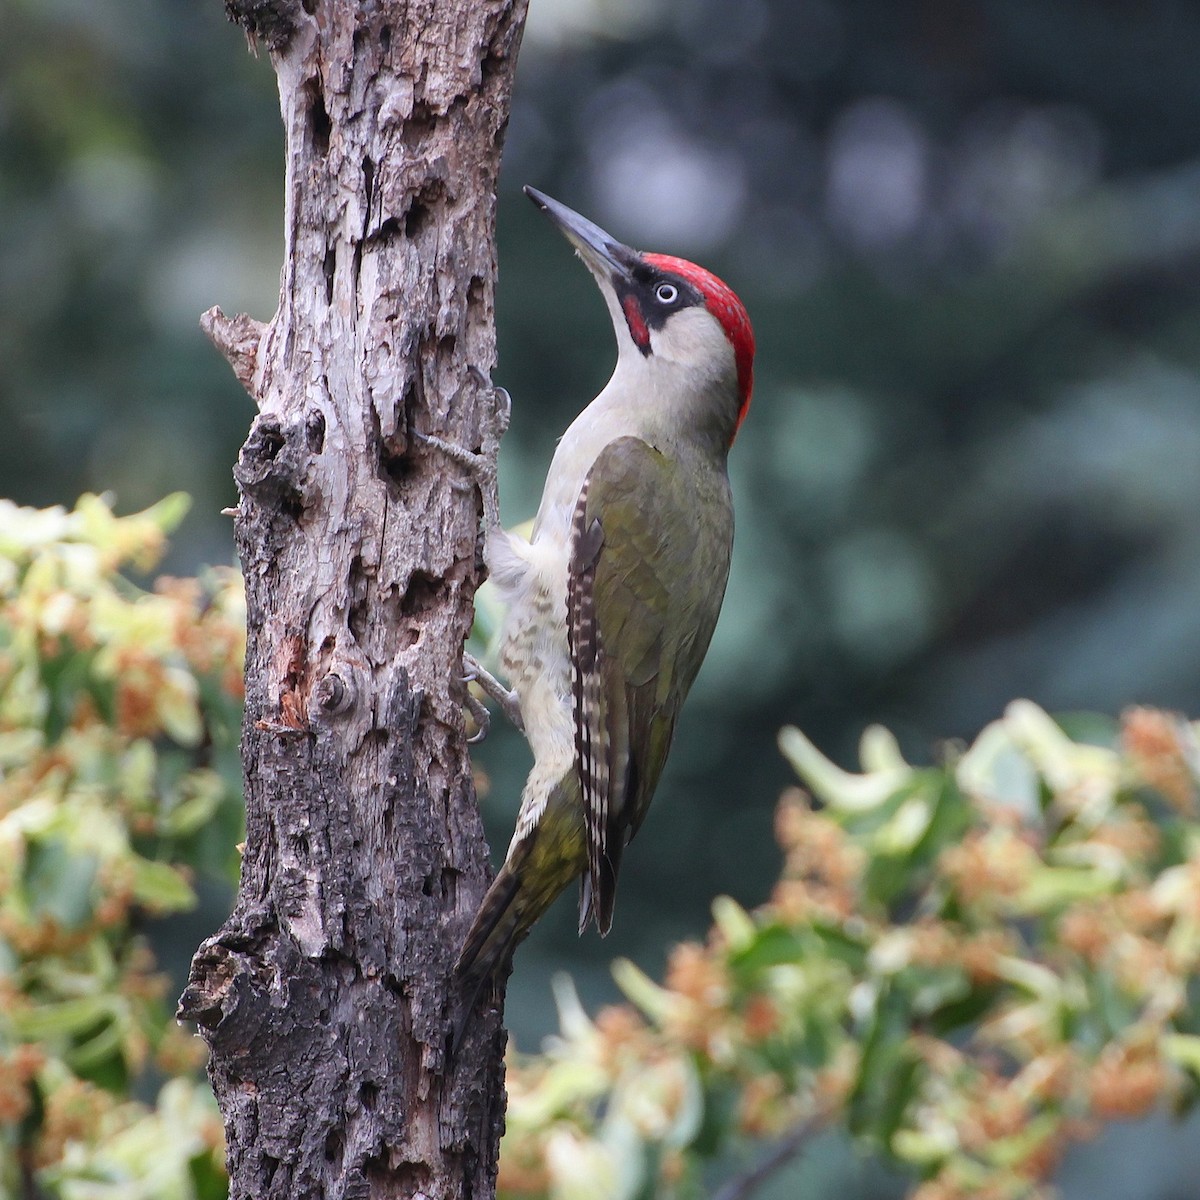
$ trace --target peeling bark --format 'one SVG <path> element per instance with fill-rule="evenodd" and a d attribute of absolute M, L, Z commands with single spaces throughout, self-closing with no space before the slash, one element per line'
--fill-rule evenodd
<path fill-rule="evenodd" d="M 502 1033 L 495 1013 L 478 1022 L 452 1071 L 447 1071 L 453 956 L 491 874 L 466 755 L 458 666 L 479 573 L 477 496 L 456 467 L 412 438 L 416 430 L 478 448 L 484 385 L 495 359 L 493 313 L 495 184 L 526 0 L 227 0 L 226 9 L 272 53 L 286 132 L 286 252 L 279 308 L 269 325 L 211 310 L 201 322 L 260 408 L 238 460 L 237 542 L 246 581 L 249 632 L 243 741 L 248 833 L 238 896 L 232 916 L 196 953 L 179 1014 L 198 1023 L 211 1049 L 210 1076 L 226 1123 L 232 1197 L 491 1197 L 503 1114 Z"/>

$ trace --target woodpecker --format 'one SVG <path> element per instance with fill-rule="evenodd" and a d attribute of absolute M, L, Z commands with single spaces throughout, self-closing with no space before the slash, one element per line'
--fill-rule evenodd
<path fill-rule="evenodd" d="M 566 430 L 555 452 L 529 540 L 500 528 L 492 468 L 489 487 L 482 477 L 488 572 L 507 608 L 498 657 L 512 690 L 465 658 L 466 669 L 524 730 L 534 755 L 510 848 L 464 940 L 456 970 L 468 1012 L 483 984 L 508 971 L 514 949 L 555 898 L 580 877 L 579 932 L 594 921 L 602 936 L 610 930 L 622 853 L 644 819 L 665 764 L 679 713 L 707 650 L 721 606 L 730 566 L 734 521 L 726 457 L 751 403 L 754 339 L 746 310 L 732 290 L 708 270 L 680 258 L 630 249 L 566 206 L 527 186 L 524 191 L 567 237 L 593 276 L 608 306 L 619 348 L 612 379 Z"/>

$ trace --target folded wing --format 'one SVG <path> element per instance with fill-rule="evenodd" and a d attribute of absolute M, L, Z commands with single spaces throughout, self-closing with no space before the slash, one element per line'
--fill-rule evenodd
<path fill-rule="evenodd" d="M 588 867 L 582 881 L 580 929 L 594 917 L 601 934 L 610 929 L 621 854 L 644 818 L 667 757 L 680 708 L 700 666 L 718 616 L 728 574 L 732 537 L 732 513 L 724 473 L 697 475 L 638 437 L 623 437 L 608 444 L 592 465 L 574 510 L 568 581 L 568 619 L 578 771 L 588 840 Z M 717 504 L 703 503 L 705 490 L 717 490 Z"/>

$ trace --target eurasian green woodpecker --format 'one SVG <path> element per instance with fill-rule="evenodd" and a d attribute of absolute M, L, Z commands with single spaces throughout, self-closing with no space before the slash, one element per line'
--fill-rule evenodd
<path fill-rule="evenodd" d="M 468 1008 L 482 984 L 508 968 L 514 948 L 560 892 L 581 876 L 580 932 L 593 920 L 603 935 L 610 927 L 623 848 L 641 826 L 664 767 L 680 710 L 709 645 L 726 588 L 733 537 L 733 514 L 726 456 L 751 403 L 754 338 L 745 309 L 731 289 L 709 272 L 683 259 L 630 250 L 579 214 L 530 187 L 526 193 L 558 225 L 588 267 L 608 304 L 618 343 L 617 365 L 608 384 L 566 430 L 554 455 L 529 540 L 503 530 L 485 495 L 486 562 L 507 611 L 498 657 L 511 691 L 469 661 L 468 669 L 523 727 L 534 755 L 508 856 L 477 911 L 456 967 Z"/>

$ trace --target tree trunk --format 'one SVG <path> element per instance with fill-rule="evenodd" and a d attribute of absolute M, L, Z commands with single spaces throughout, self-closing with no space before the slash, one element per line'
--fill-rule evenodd
<path fill-rule="evenodd" d="M 222 929 L 198 949 L 179 1013 L 199 1024 L 211 1049 L 210 1074 L 226 1126 L 232 1197 L 484 1197 L 492 1195 L 503 1115 L 502 1036 L 496 1016 L 480 1023 L 452 1074 L 447 1073 L 451 973 L 456 950 L 490 874 L 465 745 L 458 668 L 481 566 L 477 553 L 478 497 L 458 467 L 412 438 L 420 430 L 477 448 L 494 348 L 493 313 L 495 184 L 526 0 L 227 0 L 227 11 L 271 51 L 286 130 L 286 253 L 279 309 L 268 325 L 211 311 L 203 323 L 260 407 L 238 461 L 237 541 L 246 582 L 249 636 L 243 742 L 248 832 L 236 907 Z"/>

